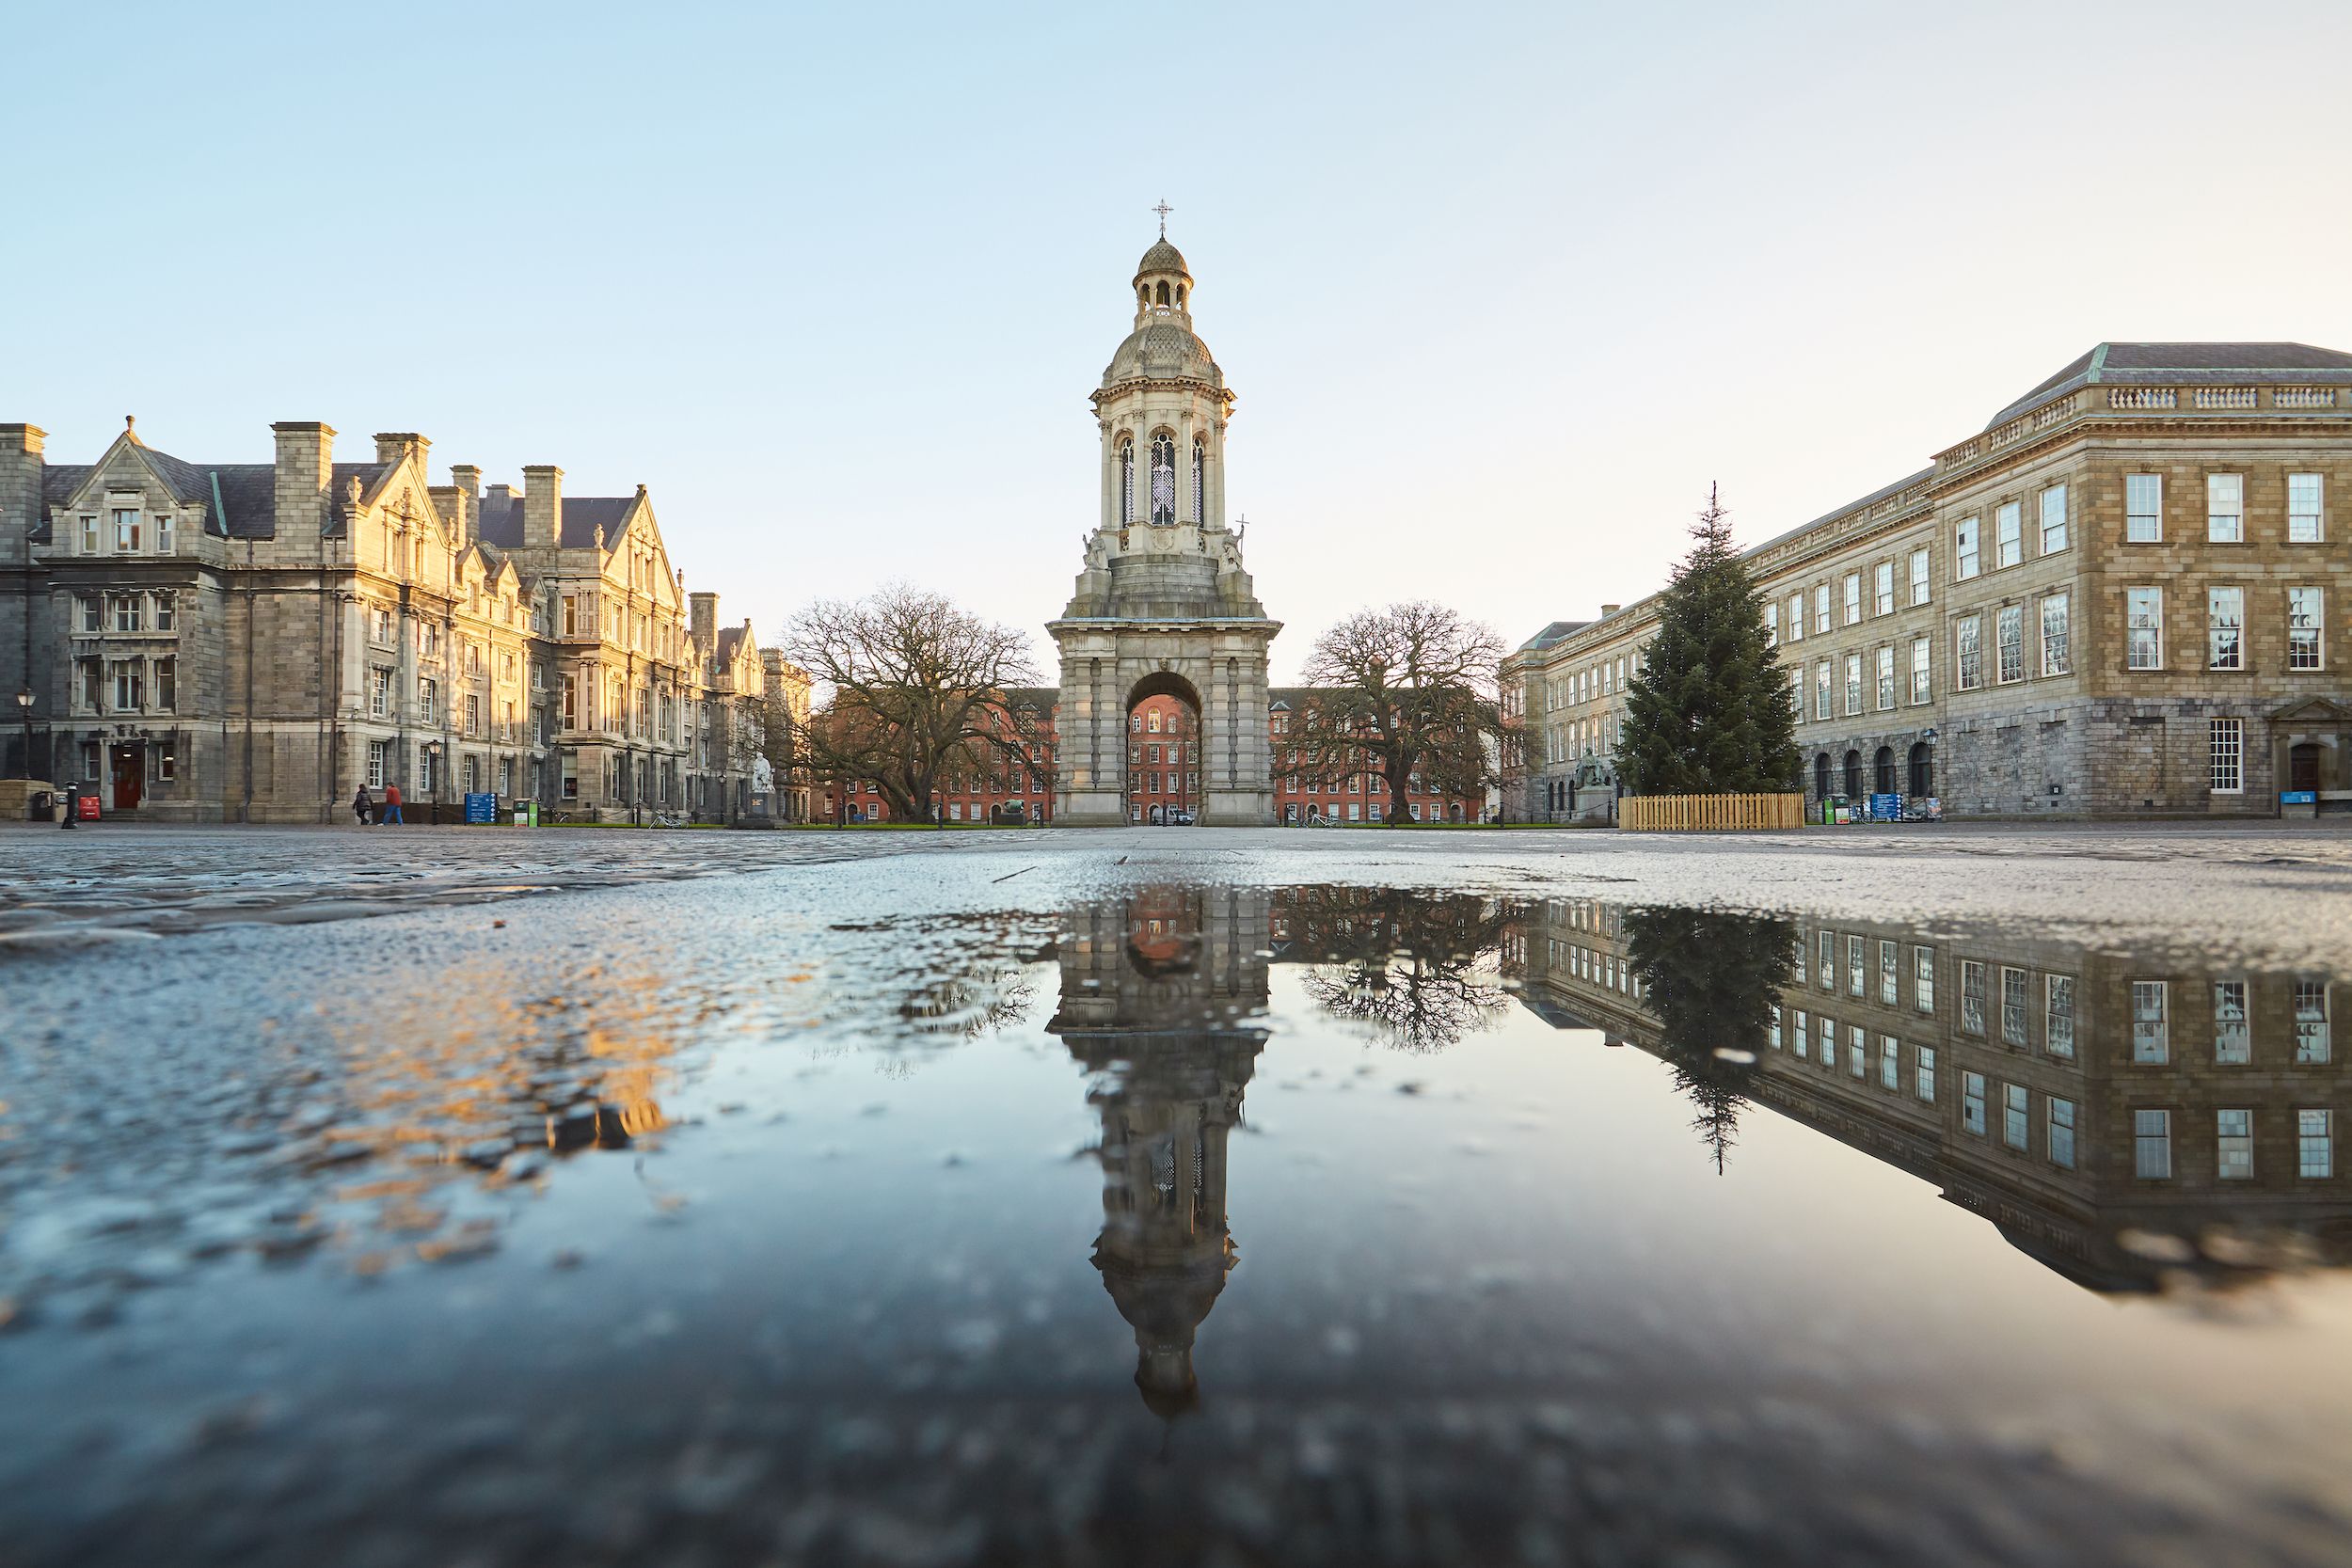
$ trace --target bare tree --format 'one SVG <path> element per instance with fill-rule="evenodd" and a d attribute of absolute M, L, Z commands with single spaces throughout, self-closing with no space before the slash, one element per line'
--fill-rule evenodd
<path fill-rule="evenodd" d="M 946 778 L 1021 755 L 1017 739 L 1002 723 L 1005 690 L 1036 681 L 1025 633 L 986 621 L 943 595 L 895 583 L 857 601 L 819 600 L 799 612 L 785 630 L 786 655 L 809 672 L 824 695 L 823 705 L 795 736 L 794 759 L 819 777 L 871 784 L 886 802 L 893 820 L 928 821 L 933 795 Z"/>
<path fill-rule="evenodd" d="M 1387 787 L 1387 819 L 1392 826 L 1411 822 L 1408 785 L 1417 771 L 1435 793 L 1470 794 L 1482 791 L 1493 773 L 1486 742 L 1502 735 L 1497 676 L 1505 643 L 1496 631 L 1433 602 L 1416 601 L 1359 611 L 1326 631 L 1316 641 L 1303 673 L 1315 691 L 1304 712 L 1292 715 L 1279 773 L 1288 779 L 1323 783 L 1368 770 L 1383 775 Z"/>

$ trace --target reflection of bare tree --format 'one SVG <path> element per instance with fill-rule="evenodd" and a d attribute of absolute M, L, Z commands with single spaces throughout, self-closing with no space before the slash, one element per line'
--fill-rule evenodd
<path fill-rule="evenodd" d="M 912 988 L 899 1005 L 899 1017 L 914 1034 L 934 1038 L 974 1038 L 1025 1022 L 1035 1000 L 1036 981 L 1021 968 L 1009 966 L 997 971 L 932 977 Z"/>
<path fill-rule="evenodd" d="M 1512 912 L 1493 901 L 1473 895 L 1434 895 L 1385 888 L 1322 887 L 1293 890 L 1276 896 L 1274 926 L 1279 953 L 1314 966 L 1303 983 L 1308 993 L 1324 1010 L 1364 1024 L 1391 1048 L 1414 1052 L 1438 1052 L 1499 1021 L 1509 1002 L 1489 959 L 1500 951 Z"/>
<path fill-rule="evenodd" d="M 1720 1173 L 1737 1137 L 1738 1118 L 1755 1066 L 1754 1045 L 1765 1037 L 1771 1006 L 1790 975 L 1796 927 L 1787 920 L 1670 908 L 1630 910 L 1623 916 L 1630 961 L 1645 1008 L 1660 1021 L 1659 1053 L 1674 1070 L 1677 1088 L 1691 1097 L 1698 1110 L 1692 1125 L 1710 1150 Z"/>

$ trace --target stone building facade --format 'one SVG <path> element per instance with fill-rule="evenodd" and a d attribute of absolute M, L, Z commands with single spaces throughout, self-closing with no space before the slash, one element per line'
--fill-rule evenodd
<path fill-rule="evenodd" d="M 1995 415 L 1983 431 L 1938 452 L 1932 466 L 1746 551 L 1792 689 L 1807 797 L 1936 796 L 1949 815 L 1986 816 L 2247 816 L 2352 808 L 2352 706 L 2343 674 L 2352 580 L 2344 499 L 2352 478 L 2352 355 L 2286 343 L 2101 343 Z M 1523 821 L 1608 813 L 1626 687 L 1656 623 L 1654 596 L 1581 623 L 1555 623 L 1505 660 L 1506 705 L 1521 736 L 1504 809 Z"/>
<path fill-rule="evenodd" d="M 197 464 L 149 447 L 129 424 L 94 464 L 50 464 L 38 426 L 0 424 L 0 657 L 14 653 L 27 704 L 0 749 L 8 770 L 97 791 L 105 812 L 172 820 L 310 822 L 340 819 L 357 788 L 399 785 L 414 816 L 475 792 L 596 818 L 656 811 L 739 811 L 747 763 L 732 737 L 758 690 L 761 665 L 743 627 L 723 652 L 714 626 L 696 636 L 643 486 L 633 498 L 563 498 L 560 468 L 530 467 L 520 494 L 460 464 L 445 486 L 429 483 L 427 440 L 409 432 L 375 436 L 373 461 L 335 462 L 333 429 L 316 421 L 281 421 L 271 463 Z"/>

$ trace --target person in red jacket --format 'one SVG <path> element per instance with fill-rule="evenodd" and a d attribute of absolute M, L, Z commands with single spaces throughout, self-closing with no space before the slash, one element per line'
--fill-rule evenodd
<path fill-rule="evenodd" d="M 399 823 L 405 825 L 405 818 L 402 813 L 402 792 L 396 783 L 388 783 L 385 787 L 383 811 L 379 819 L 379 823 Z"/>

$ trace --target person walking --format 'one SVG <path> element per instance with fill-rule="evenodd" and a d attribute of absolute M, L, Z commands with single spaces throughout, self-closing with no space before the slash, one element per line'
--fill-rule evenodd
<path fill-rule="evenodd" d="M 359 825 L 370 825 L 375 804 L 367 786 L 363 784 L 358 786 L 351 806 Z"/>
<path fill-rule="evenodd" d="M 399 823 L 405 826 L 405 818 L 402 813 L 402 792 L 396 783 L 388 783 L 385 787 L 384 809 L 379 818 L 379 823 Z"/>

